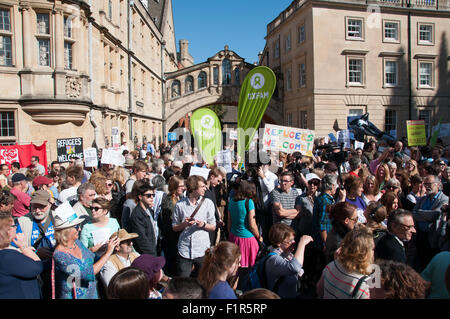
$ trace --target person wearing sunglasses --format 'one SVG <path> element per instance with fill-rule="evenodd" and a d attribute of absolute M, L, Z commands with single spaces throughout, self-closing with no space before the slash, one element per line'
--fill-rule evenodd
<path fill-rule="evenodd" d="M 59 206 L 52 212 L 54 223 L 56 246 L 53 256 L 52 274 L 54 279 L 53 283 L 52 298 L 63 299 L 98 299 L 96 275 L 98 274 L 113 252 L 115 247 L 119 244 L 119 238 L 115 237 L 108 241 L 105 253 L 98 259 L 95 258 L 95 254 L 88 249 L 79 239 L 79 233 L 81 228 L 81 224 L 84 220 L 78 216 L 68 201 Z"/>
<path fill-rule="evenodd" d="M 115 218 L 109 217 L 109 211 L 111 207 L 111 202 L 102 197 L 97 197 L 92 201 L 90 209 L 92 212 L 92 221 L 89 223 L 84 225 L 80 234 L 80 240 L 84 245 L 98 256 L 104 253 L 107 244 L 105 244 L 111 235 L 120 229 L 119 223 Z"/>
<path fill-rule="evenodd" d="M 129 224 L 130 232 L 138 234 L 140 236 L 132 240 L 136 250 L 139 254 L 147 254 L 157 256 L 157 225 L 153 210 L 154 206 L 155 188 L 147 184 L 142 184 L 136 189 L 138 203 L 131 213 Z"/>

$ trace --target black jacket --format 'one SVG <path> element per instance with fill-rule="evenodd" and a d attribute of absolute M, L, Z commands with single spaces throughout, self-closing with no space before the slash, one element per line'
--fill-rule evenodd
<path fill-rule="evenodd" d="M 376 246 L 375 251 L 375 258 L 387 260 L 398 261 L 396 262 L 406 263 L 407 261 L 405 249 L 398 241 L 393 234 L 389 232 L 381 238 Z"/>
<path fill-rule="evenodd" d="M 136 233 L 140 236 L 132 240 L 135 248 L 138 253 L 143 254 L 149 254 L 157 257 L 157 241 L 155 235 L 155 229 L 150 217 L 143 208 L 138 204 L 131 214 L 129 224 L 130 232 Z M 152 215 L 154 213 L 151 211 Z"/>

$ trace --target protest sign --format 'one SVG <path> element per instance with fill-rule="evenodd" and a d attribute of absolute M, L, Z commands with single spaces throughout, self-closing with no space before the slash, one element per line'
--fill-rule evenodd
<path fill-rule="evenodd" d="M 189 177 L 190 176 L 196 175 L 204 177 L 206 179 L 208 179 L 208 176 L 210 169 L 198 167 L 196 166 L 191 166 L 190 173 Z"/>
<path fill-rule="evenodd" d="M 238 137 L 237 130 L 231 129 L 229 131 L 229 136 L 230 140 L 238 140 Z"/>
<path fill-rule="evenodd" d="M 329 133 L 328 136 L 330 140 L 330 142 L 334 143 L 332 142 L 337 142 L 337 140 L 334 134 L 333 133 Z"/>
<path fill-rule="evenodd" d="M 290 153 L 299 152 L 303 155 L 312 156 L 312 151 L 314 144 L 314 140 L 315 132 L 310 130 L 267 124 L 265 126 L 263 138 L 263 144 L 264 150 L 279 151 Z"/>
<path fill-rule="evenodd" d="M 176 132 L 168 132 L 168 139 L 169 143 L 171 141 L 175 141 L 177 140 L 177 136 Z"/>
<path fill-rule="evenodd" d="M 103 149 L 102 154 L 101 163 L 104 164 L 110 164 L 118 166 L 122 166 L 124 164 L 125 160 L 124 156 L 118 151 L 111 148 L 109 149 Z"/>
<path fill-rule="evenodd" d="M 364 143 L 362 142 L 358 142 L 360 141 L 355 140 L 354 148 L 357 149 L 359 148 L 363 150 L 364 148 Z"/>
<path fill-rule="evenodd" d="M 98 161 L 97 152 L 96 148 L 88 148 L 83 151 L 83 152 L 85 164 L 85 167 L 97 167 L 98 165 Z"/>
<path fill-rule="evenodd" d="M 79 137 L 75 138 L 69 138 L 57 139 L 57 154 L 58 162 L 61 163 L 69 162 L 72 157 L 76 157 L 83 160 L 83 138 Z"/>
<path fill-rule="evenodd" d="M 216 156 L 217 165 L 224 168 L 227 172 L 228 173 L 232 172 L 231 159 L 232 159 L 231 152 L 230 150 L 225 150 L 218 152 Z"/>
<path fill-rule="evenodd" d="M 349 148 L 351 147 L 350 140 L 350 131 L 348 130 L 342 130 L 337 132 L 337 141 L 338 145 L 341 145 L 341 143 L 344 143 L 344 148 Z"/>
<path fill-rule="evenodd" d="M 424 120 L 408 120 L 407 123 L 407 130 L 408 146 L 421 146 L 426 145 L 427 141 L 426 137 L 425 124 Z"/>
<path fill-rule="evenodd" d="M 112 127 L 111 131 L 112 143 L 112 148 L 119 151 L 120 145 L 119 128 L 117 127 Z"/>

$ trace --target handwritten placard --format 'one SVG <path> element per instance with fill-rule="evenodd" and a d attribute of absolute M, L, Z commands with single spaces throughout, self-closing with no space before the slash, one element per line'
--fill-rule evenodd
<path fill-rule="evenodd" d="M 206 179 L 208 179 L 208 176 L 210 169 L 198 167 L 196 166 L 191 166 L 190 172 L 190 176 L 196 175 L 204 177 Z"/>
<path fill-rule="evenodd" d="M 98 161 L 97 152 L 96 148 L 86 148 L 88 149 L 84 149 L 83 153 L 84 155 L 85 167 L 97 167 L 98 165 Z"/>
<path fill-rule="evenodd" d="M 299 152 L 304 155 L 308 156 L 312 156 L 312 151 L 314 144 L 315 131 L 304 129 L 266 124 L 264 129 L 263 142 L 264 150 L 279 151 L 290 153 Z"/>

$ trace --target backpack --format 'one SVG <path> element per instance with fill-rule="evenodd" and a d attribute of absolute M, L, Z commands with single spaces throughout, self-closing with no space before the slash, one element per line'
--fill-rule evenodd
<path fill-rule="evenodd" d="M 242 279 L 242 292 L 246 292 L 253 289 L 260 288 L 268 288 L 266 269 L 266 263 L 268 259 L 272 256 L 276 255 L 275 251 L 261 257 Z M 277 280 L 277 281 L 274 287 L 273 291 L 277 291 L 280 282 L 282 278 Z"/>

